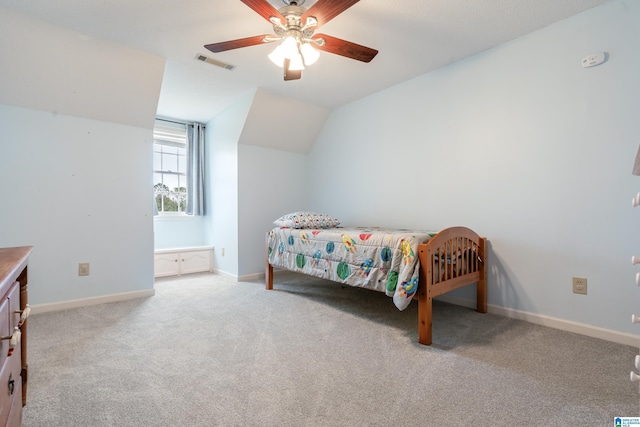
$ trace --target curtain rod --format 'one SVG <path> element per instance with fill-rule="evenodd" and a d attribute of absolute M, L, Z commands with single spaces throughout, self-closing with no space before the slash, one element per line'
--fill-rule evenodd
<path fill-rule="evenodd" d="M 172 120 L 166 119 L 164 118 L 156 117 L 156 120 L 172 123 L 184 125 L 186 126 L 191 125 L 195 122 L 191 122 Z M 205 124 L 201 124 L 205 127 L 206 127 Z"/>

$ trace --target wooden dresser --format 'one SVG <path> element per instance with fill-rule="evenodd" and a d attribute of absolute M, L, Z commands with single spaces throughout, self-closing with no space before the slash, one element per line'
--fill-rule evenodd
<path fill-rule="evenodd" d="M 27 293 L 28 257 L 33 249 L 30 247 L 0 248 L 0 397 L 0 426 L 20 426 L 22 419 L 22 408 L 26 403 L 27 380 L 28 376 L 27 357 L 27 319 L 29 312 Z"/>

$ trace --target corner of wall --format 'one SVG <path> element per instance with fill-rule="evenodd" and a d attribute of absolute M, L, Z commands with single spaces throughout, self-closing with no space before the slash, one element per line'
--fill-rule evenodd
<path fill-rule="evenodd" d="M 204 219 L 204 229 L 206 233 L 206 244 L 214 247 L 214 264 L 216 269 L 238 276 L 238 149 L 239 139 L 247 119 L 255 95 L 255 91 L 227 109 L 207 124 L 206 131 L 206 156 L 205 163 L 207 188 L 206 195 L 207 213 Z M 224 257 L 222 254 L 224 248 Z"/>

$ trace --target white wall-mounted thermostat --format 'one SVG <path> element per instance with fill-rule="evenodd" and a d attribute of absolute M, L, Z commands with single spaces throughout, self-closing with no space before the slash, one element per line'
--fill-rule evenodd
<path fill-rule="evenodd" d="M 596 66 L 602 64 L 606 59 L 606 53 L 602 52 L 598 52 L 600 53 L 594 53 L 587 56 L 582 59 L 581 64 L 583 68 L 587 68 Z"/>

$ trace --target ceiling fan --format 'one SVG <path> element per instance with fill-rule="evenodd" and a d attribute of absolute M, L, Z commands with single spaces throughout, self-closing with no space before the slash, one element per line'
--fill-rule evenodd
<path fill-rule="evenodd" d="M 240 0 L 271 23 L 275 34 L 267 34 L 205 45 L 204 47 L 215 53 L 277 41 L 283 41 L 269 56 L 272 61 L 284 69 L 284 81 L 300 79 L 305 66 L 314 63 L 318 58 L 319 54 L 316 49 L 338 55 L 368 63 L 375 57 L 378 51 L 361 45 L 323 34 L 314 35 L 314 31 L 359 1 L 360 0 L 319 0 L 308 9 L 303 8 L 304 0 L 282 0 L 286 5 L 277 10 L 267 0 Z"/>

